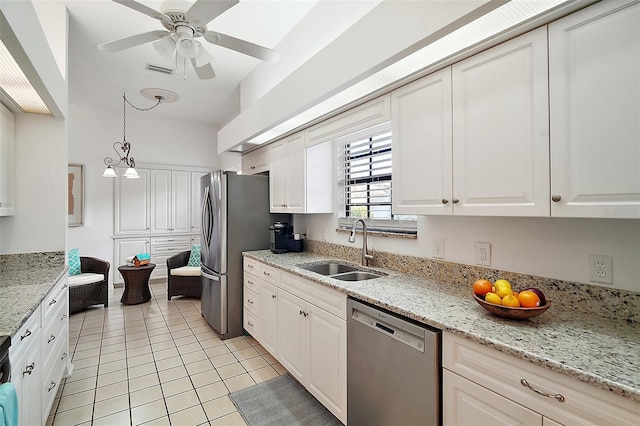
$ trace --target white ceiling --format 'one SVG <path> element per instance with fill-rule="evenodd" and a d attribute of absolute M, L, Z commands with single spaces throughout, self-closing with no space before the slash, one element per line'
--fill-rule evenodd
<path fill-rule="evenodd" d="M 179 101 L 164 105 L 155 112 L 177 119 L 191 120 L 221 126 L 240 111 L 238 85 L 262 62 L 257 59 L 202 41 L 214 58 L 215 79 L 209 80 L 198 80 L 188 62 L 185 77 L 183 63 L 179 62 L 176 76 L 145 70 L 146 65 L 150 64 L 176 69 L 176 64 L 161 57 L 150 43 L 115 53 L 104 52 L 96 48 L 99 44 L 149 31 L 164 29 L 159 21 L 120 4 L 107 0 L 68 0 L 69 20 L 69 101 L 73 104 L 110 109 L 122 109 L 122 92 L 126 91 L 128 99 L 138 107 L 148 107 L 154 103 L 138 94 L 142 88 L 160 88 L 176 92 L 180 97 Z M 208 29 L 243 39 L 275 50 L 298 23 L 310 13 L 318 0 L 243 0 L 208 24 Z M 187 10 L 194 1 L 160 1 L 138 0 L 143 4 L 156 10 L 178 9 Z M 319 41 L 336 35 L 326 35 L 326 24 L 313 31 Z M 317 51 L 332 40 L 328 39 L 313 45 Z"/>

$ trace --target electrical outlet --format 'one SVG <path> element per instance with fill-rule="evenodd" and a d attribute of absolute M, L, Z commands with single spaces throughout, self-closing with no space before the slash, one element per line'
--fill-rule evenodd
<path fill-rule="evenodd" d="M 484 242 L 475 242 L 475 264 L 480 265 L 487 266 L 491 266 L 491 244 Z"/>
<path fill-rule="evenodd" d="M 607 284 L 613 284 L 612 265 L 612 257 L 603 255 L 589 255 L 589 277 L 591 282 L 595 282 Z"/>
<path fill-rule="evenodd" d="M 433 258 L 444 259 L 444 239 L 434 239 L 432 242 L 432 254 Z"/>

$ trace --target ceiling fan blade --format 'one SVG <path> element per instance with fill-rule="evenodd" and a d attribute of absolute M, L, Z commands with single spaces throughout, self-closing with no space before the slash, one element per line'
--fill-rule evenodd
<path fill-rule="evenodd" d="M 278 62 L 280 56 L 279 53 L 274 50 L 240 39 L 230 36 L 212 31 L 207 31 L 204 35 L 205 40 L 209 42 L 256 58 L 262 60 L 272 63 Z"/>
<path fill-rule="evenodd" d="M 147 15 L 155 19 L 162 21 L 171 22 L 171 18 L 163 13 L 162 13 L 142 4 L 132 0 L 111 0 L 113 1 L 127 7 Z"/>
<path fill-rule="evenodd" d="M 208 23 L 238 3 L 240 0 L 220 0 L 216 1 L 208 0 L 198 0 L 188 9 L 187 14 L 196 17 L 206 24 Z"/>
<path fill-rule="evenodd" d="M 202 80 L 213 79 L 216 75 L 210 62 L 200 67 L 196 66 L 196 59 L 192 57 L 191 62 L 193 67 L 198 78 Z"/>
<path fill-rule="evenodd" d="M 161 30 L 151 31 L 152 32 L 143 33 L 133 36 L 109 42 L 101 44 L 97 47 L 100 49 L 109 52 L 117 52 L 129 48 L 150 42 L 160 39 L 171 34 L 167 31 Z"/>

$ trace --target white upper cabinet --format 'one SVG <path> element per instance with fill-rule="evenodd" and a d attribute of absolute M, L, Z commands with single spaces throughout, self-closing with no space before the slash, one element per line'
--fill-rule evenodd
<path fill-rule="evenodd" d="M 261 148 L 248 153 L 242 156 L 242 174 L 249 175 L 260 173 L 264 172 L 269 170 L 269 157 L 268 150 L 265 146 L 265 148 Z"/>
<path fill-rule="evenodd" d="M 414 214 L 427 215 L 452 214 L 453 209 L 451 201 L 452 185 L 452 124 L 451 101 L 451 67 L 441 70 L 396 90 L 391 94 L 392 144 L 393 214 Z"/>
<path fill-rule="evenodd" d="M 150 184 L 151 171 L 147 169 L 143 169 L 137 168 L 139 179 L 129 179 L 122 177 L 124 169 L 117 169 L 118 176 L 115 180 L 114 209 L 114 231 L 115 235 L 129 235 L 148 234 L 150 230 L 151 207 Z"/>
<path fill-rule="evenodd" d="M 640 2 L 612 1 L 598 3 L 550 24 L 549 31 L 550 103 L 552 216 L 565 217 L 640 218 Z"/>
<path fill-rule="evenodd" d="M 453 65 L 453 192 L 454 214 L 463 215 L 519 216 L 550 216 L 548 95 L 547 28 L 542 27 L 496 46 Z"/>
<path fill-rule="evenodd" d="M 185 233 L 190 232 L 190 203 L 191 195 L 190 190 L 191 178 L 190 173 L 186 171 L 152 170 L 151 175 L 151 203 L 152 201 L 151 230 L 152 233 L 174 232 L 181 232 Z"/>
<path fill-rule="evenodd" d="M 201 220 L 202 216 L 201 207 L 201 177 L 205 175 L 205 173 L 199 172 L 191 172 L 191 223 L 190 225 L 191 229 L 190 233 L 200 233 L 201 227 Z"/>
<path fill-rule="evenodd" d="M 14 158 L 15 136 L 15 119 L 13 113 L 0 103 L 0 216 L 14 215 Z"/>

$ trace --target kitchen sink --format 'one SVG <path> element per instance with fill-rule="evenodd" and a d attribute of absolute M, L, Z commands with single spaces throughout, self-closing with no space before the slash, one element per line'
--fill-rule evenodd
<path fill-rule="evenodd" d="M 335 262 L 328 262 L 324 263 L 312 264 L 307 265 L 303 264 L 297 266 L 303 269 L 332 278 L 344 281 L 359 281 L 377 278 L 385 274 L 374 273 L 365 271 L 353 266 L 343 264 Z"/>
<path fill-rule="evenodd" d="M 358 270 L 358 268 L 347 265 L 331 262 L 326 263 L 307 265 L 298 265 L 300 268 L 323 275 L 327 276 L 339 274 Z"/>
<path fill-rule="evenodd" d="M 344 281 L 359 281 L 372 279 L 381 277 L 381 275 L 363 271 L 353 271 L 355 272 L 350 272 L 336 275 L 332 276 L 332 278 Z"/>

